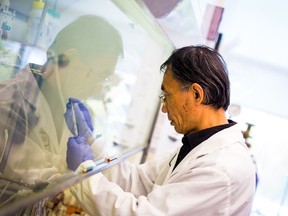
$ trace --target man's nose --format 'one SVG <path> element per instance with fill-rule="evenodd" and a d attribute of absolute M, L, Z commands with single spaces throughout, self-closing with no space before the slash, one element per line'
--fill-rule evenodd
<path fill-rule="evenodd" d="M 162 103 L 161 111 L 164 113 L 167 113 L 167 108 L 165 104 L 166 103 Z"/>

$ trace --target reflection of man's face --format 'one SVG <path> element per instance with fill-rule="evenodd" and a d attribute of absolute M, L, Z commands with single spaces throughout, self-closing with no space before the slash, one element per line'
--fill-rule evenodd
<path fill-rule="evenodd" d="M 93 95 L 101 92 L 103 87 L 107 83 L 107 79 L 109 79 L 109 76 L 113 74 L 118 58 L 117 56 L 107 55 L 102 56 L 88 61 L 88 60 L 84 62 L 79 60 L 77 64 L 71 63 L 69 70 L 65 80 L 64 79 L 63 88 L 64 94 L 68 97 L 76 97 L 80 99 L 84 99 Z"/>

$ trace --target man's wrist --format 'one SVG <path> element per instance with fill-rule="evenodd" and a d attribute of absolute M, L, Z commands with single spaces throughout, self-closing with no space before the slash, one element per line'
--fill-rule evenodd
<path fill-rule="evenodd" d="M 94 136 L 89 136 L 86 140 L 86 142 L 90 145 L 92 145 L 96 138 L 92 137 Z"/>

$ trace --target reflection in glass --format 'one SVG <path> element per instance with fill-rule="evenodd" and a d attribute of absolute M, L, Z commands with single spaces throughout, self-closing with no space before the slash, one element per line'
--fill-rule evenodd
<path fill-rule="evenodd" d="M 0 161 L 0 170 L 1 174 L 0 187 L 0 214 L 8 215 L 48 197 L 52 199 L 54 195 L 65 189 L 65 198 L 69 187 L 87 177 L 75 174 L 66 168 L 65 153 L 68 137 L 74 137 L 65 124 L 63 115 L 65 111 L 68 98 L 73 97 L 83 102 L 90 112 L 94 128 L 93 135 L 96 139 L 94 144 L 99 144 L 109 156 L 116 154 L 119 160 L 129 157 L 133 154 L 133 161 L 137 163 L 141 160 L 143 148 L 147 146 L 151 135 L 159 103 L 157 96 L 162 77 L 158 67 L 170 54 L 173 49 L 173 45 L 159 27 L 150 17 L 145 15 L 135 2 L 131 1 L 111 0 L 98 2 L 93 0 L 70 1 L 66 0 L 58 1 L 46 0 L 39 23 L 45 30 L 37 29 L 38 40 L 34 39 L 27 41 L 27 28 L 29 24 L 28 17 L 31 10 L 32 1 L 12 0 L 10 9 L 16 11 L 16 15 L 13 21 L 9 22 L 12 27 L 7 39 L 3 43 L 4 49 L 10 51 L 4 55 L 10 58 L 0 59 Z M 100 37 L 101 27 L 93 28 L 94 24 L 85 22 L 82 28 L 67 31 L 63 29 L 76 18 L 85 14 L 94 14 L 103 18 L 110 23 L 112 33 L 107 32 L 108 37 Z M 65 32 L 65 40 L 52 42 L 61 28 Z M 121 38 L 112 39 L 113 27 L 119 31 Z M 80 39 L 69 47 L 77 33 Z M 98 171 L 96 169 L 86 174 L 91 175 Z M 49 35 L 40 33 L 50 29 Z M 83 56 L 78 53 L 81 46 Z M 50 18 L 55 14 L 60 16 Z M 102 48 L 98 50 L 99 42 Z M 117 61 L 120 55 L 122 61 Z M 29 83 L 30 79 L 35 81 Z"/>
<path fill-rule="evenodd" d="M 92 96 L 99 98 L 103 93 L 103 86 L 107 85 L 109 78 L 113 73 L 119 57 L 123 55 L 122 40 L 118 31 L 103 18 L 92 15 L 86 15 L 80 17 L 65 27 L 59 32 L 47 51 L 47 60 L 44 65 L 28 64 L 12 78 L 0 82 L 0 164 L 0 171 L 1 205 L 5 204 L 2 200 L 12 199 L 20 187 L 34 191 L 41 187 L 45 187 L 47 182 L 51 181 L 67 171 L 66 156 L 67 142 L 69 137 L 73 136 L 66 126 L 63 115 L 65 111 L 68 98 L 73 97 L 83 101 Z"/>

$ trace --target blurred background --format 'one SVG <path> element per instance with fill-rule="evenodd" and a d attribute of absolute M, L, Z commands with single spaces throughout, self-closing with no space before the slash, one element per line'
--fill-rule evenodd
<path fill-rule="evenodd" d="M 55 7 L 47 13 L 50 17 L 52 30 L 45 37 L 41 38 L 36 27 L 31 37 L 27 36 L 27 25 L 29 14 L 32 9 L 32 0 L 0 0 L 1 6 L 1 39 L 0 49 L 4 42 L 5 47 L 0 54 L 0 80 L 8 79 L 12 72 L 10 67 L 20 69 L 28 62 L 43 63 L 45 56 L 43 50 L 47 47 L 61 27 L 68 23 L 75 17 L 70 14 L 95 13 L 105 17 L 119 28 L 123 36 L 126 58 L 118 67 L 116 73 L 122 80 L 113 94 L 124 92 L 129 98 L 118 97 L 122 102 L 115 101 L 109 105 L 111 110 L 116 111 L 115 106 L 121 113 L 109 114 L 109 130 L 103 129 L 114 133 L 113 140 L 131 146 L 140 136 L 144 143 L 148 143 L 149 151 L 142 157 L 142 161 L 168 153 L 181 143 L 181 135 L 175 133 L 169 124 L 165 115 L 160 112 L 158 103 L 150 98 L 152 94 L 156 98 L 160 90 L 158 85 L 161 78 L 157 76 L 152 83 L 143 72 L 149 71 L 153 74 L 161 61 L 169 54 L 171 49 L 193 44 L 205 44 L 218 50 L 226 61 L 231 81 L 231 105 L 227 112 L 227 116 L 240 124 L 247 143 L 250 147 L 251 154 L 257 167 L 259 180 L 254 203 L 252 215 L 265 215 L 269 216 L 288 215 L 288 144 L 287 130 L 288 120 L 288 99 L 286 94 L 288 90 L 288 41 L 288 30 L 287 26 L 288 16 L 288 2 L 283 0 L 165 0 L 130 0 L 125 3 L 115 0 L 106 0 L 95 2 L 87 0 L 57 1 L 50 1 Z M 23 51 L 21 44 L 15 43 L 6 43 L 7 38 L 11 41 L 15 41 L 31 45 L 28 49 L 34 52 Z M 139 107 L 143 105 L 146 109 L 142 118 L 138 115 Z M 160 57 L 151 61 L 153 55 Z M 149 51 L 145 45 L 147 40 L 149 45 Z M 17 54 L 20 49 L 22 53 L 21 57 Z M 11 52 L 5 53 L 7 46 Z M 139 70 L 144 64 L 146 68 Z M 145 113 L 150 113 L 145 119 Z M 138 122 L 144 122 L 140 127 Z M 150 86 L 147 94 L 147 86 Z"/>
<path fill-rule="evenodd" d="M 226 61 L 230 75 L 231 83 L 231 105 L 227 113 L 230 118 L 240 123 L 243 131 L 249 130 L 246 140 L 250 145 L 251 154 L 257 165 L 259 180 L 253 208 L 253 215 L 288 215 L 288 160 L 287 156 L 288 148 L 287 126 L 288 118 L 288 64 L 287 54 L 288 46 L 288 28 L 286 23 L 288 19 L 288 1 L 280 0 L 275 1 L 269 0 L 228 0 L 224 1 L 188 0 L 179 1 L 167 0 L 160 1 L 144 0 L 149 9 L 165 32 L 177 47 L 193 44 L 203 43 L 212 47 L 217 48 Z M 163 146 L 159 147 L 159 143 L 165 143 L 170 142 L 172 147 L 176 143 L 180 145 L 181 137 L 173 132 L 168 125 L 165 131 L 169 131 L 169 136 L 164 133 L 154 134 L 151 145 L 157 154 L 161 154 L 169 150 Z M 166 117 L 159 113 L 158 120 L 158 131 L 162 131 L 166 121 Z"/>

